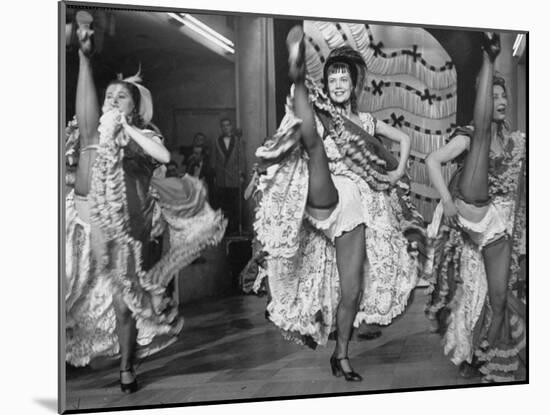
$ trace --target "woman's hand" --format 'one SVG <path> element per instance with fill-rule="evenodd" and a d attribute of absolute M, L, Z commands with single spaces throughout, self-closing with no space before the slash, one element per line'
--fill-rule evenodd
<path fill-rule="evenodd" d="M 404 170 L 398 169 L 390 171 L 389 170 L 387 174 L 389 178 L 392 185 L 395 185 L 404 174 Z"/>
<path fill-rule="evenodd" d="M 129 123 L 128 122 L 127 117 L 123 112 L 119 112 L 119 113 L 116 119 L 117 123 L 117 126 L 122 129 L 122 134 L 117 135 L 116 139 L 118 144 L 123 147 L 125 146 L 129 143 L 130 139 L 130 138 L 129 134 L 126 134 L 131 127 Z"/>
<path fill-rule="evenodd" d="M 443 200 L 444 217 L 444 221 L 448 226 L 457 227 L 458 225 L 458 210 L 453 199 Z"/>
<path fill-rule="evenodd" d="M 125 129 L 129 127 L 130 126 L 128 122 L 127 117 L 123 112 L 120 112 L 120 116 L 118 120 L 121 126 Z"/>
<path fill-rule="evenodd" d="M 375 134 L 380 135 L 394 142 L 399 143 L 400 150 L 399 151 L 399 162 L 397 168 L 392 172 L 387 172 L 393 185 L 405 174 L 410 153 L 411 145 L 411 138 L 402 131 L 380 120 L 376 120 L 375 129 Z"/>
<path fill-rule="evenodd" d="M 115 109 L 108 109 L 104 108 L 104 112 L 99 120 L 99 125 L 98 130 L 100 134 L 100 142 L 108 141 L 117 137 L 121 131 L 122 125 L 120 119 L 120 113 Z"/>

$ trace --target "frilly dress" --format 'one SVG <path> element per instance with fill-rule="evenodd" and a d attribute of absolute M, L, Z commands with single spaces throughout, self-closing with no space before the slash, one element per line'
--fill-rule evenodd
<path fill-rule="evenodd" d="M 286 337 L 308 345 L 325 344 L 335 327 L 336 311 L 340 296 L 339 277 L 336 262 L 334 239 L 361 224 L 365 224 L 366 260 L 364 264 L 362 294 L 354 324 L 369 323 L 388 324 L 405 309 L 411 291 L 417 283 L 418 269 L 418 253 L 424 237 L 423 219 L 411 203 L 408 178 L 404 178 L 392 187 L 386 172 L 397 168 L 397 162 L 377 138 L 373 137 L 376 121 L 370 114 L 360 113 L 362 128 L 342 117 L 319 86 L 308 80 L 307 85 L 311 101 L 317 116 L 318 133 L 323 137 L 331 174 L 339 195 L 339 202 L 330 217 L 323 221 L 316 220 L 307 213 L 308 174 L 307 153 L 300 143 L 299 128 L 301 121 L 293 114 L 292 99 L 287 100 L 286 114 L 276 134 L 257 149 L 256 155 L 261 161 L 265 174 L 260 175 L 256 190 L 260 194 L 254 226 L 257 240 L 261 247 L 262 262 L 255 285 L 258 289 L 263 279 L 267 277 L 271 298 L 267 308 L 271 321 L 281 329 Z"/>
<path fill-rule="evenodd" d="M 510 267 L 510 287 L 514 286 L 520 272 L 519 260 L 525 253 L 525 223 L 526 203 L 525 196 L 521 188 L 524 184 L 525 136 L 518 132 L 504 134 L 504 152 L 501 156 L 490 152 L 489 177 L 489 192 L 492 201 L 486 214 L 480 222 L 472 223 L 459 217 L 460 228 L 450 228 L 443 223 L 443 204 L 439 204 L 434 213 L 433 220 L 427 230 L 432 245 L 428 250 L 430 259 L 426 264 L 426 272 L 432 291 L 426 311 L 429 318 L 438 321 L 443 337 L 444 352 L 450 355 L 451 361 L 457 365 L 464 361 L 471 362 L 475 354 L 480 364 L 484 382 L 501 382 L 514 380 L 514 373 L 519 367 L 519 352 L 525 345 L 525 336 L 523 312 L 524 306 L 508 289 L 506 318 L 496 344 L 489 344 L 486 337 L 491 320 L 491 311 L 485 267 L 482 252 L 483 247 L 505 235 L 512 239 L 512 255 Z M 448 185 L 452 194 L 456 194 L 461 167 Z M 468 127 L 458 128 L 451 138 L 459 134 L 471 137 L 474 129 Z"/>
<path fill-rule="evenodd" d="M 218 243 L 224 235 L 226 221 L 220 213 L 212 210 L 206 201 L 206 191 L 199 180 L 186 175 L 183 179 L 157 177 L 153 173 L 158 164 L 131 140 L 126 142 L 121 136 L 114 137 L 114 131 L 107 126 L 100 124 L 100 143 L 95 163 L 92 169 L 92 186 L 87 198 L 80 197 L 71 189 L 66 196 L 65 247 L 66 362 L 76 366 L 84 366 L 97 356 L 117 356 L 119 352 L 113 296 L 118 294 L 129 308 L 137 324 L 137 357 L 147 356 L 167 346 L 175 341 L 183 326 L 183 318 L 179 315 L 176 302 L 167 295 L 166 288 L 176 272 L 194 260 L 203 248 Z M 66 142 L 69 178 L 78 160 L 79 130 L 75 120 L 68 124 Z M 170 247 L 155 264 L 151 257 L 151 240 L 164 234 Z M 152 130 L 142 130 L 144 134 L 155 138 L 160 135 Z"/>

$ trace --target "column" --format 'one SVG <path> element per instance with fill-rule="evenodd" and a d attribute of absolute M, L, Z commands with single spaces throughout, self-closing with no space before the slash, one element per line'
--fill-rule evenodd
<path fill-rule="evenodd" d="M 273 22 L 271 18 L 240 16 L 236 19 L 236 89 L 237 125 L 242 129 L 247 163 L 245 187 L 251 175 L 251 169 L 256 160 L 254 155 L 255 151 L 267 136 L 271 135 L 276 131 L 275 118 L 275 95 L 273 37 Z M 253 205 L 249 202 L 243 202 L 243 230 L 252 231 L 253 213 Z"/>

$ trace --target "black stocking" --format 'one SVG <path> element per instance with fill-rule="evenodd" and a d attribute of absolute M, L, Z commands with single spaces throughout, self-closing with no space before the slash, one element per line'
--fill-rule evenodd
<path fill-rule="evenodd" d="M 493 315 L 488 333 L 488 340 L 490 344 L 494 344 L 498 340 L 497 336 L 501 333 L 505 318 L 506 302 L 508 285 L 512 245 L 510 239 L 503 237 L 483 248 L 483 254 L 488 283 L 489 298 Z"/>
<path fill-rule="evenodd" d="M 492 90 L 492 83 L 494 64 L 488 56 L 484 53 L 482 65 L 479 76 L 479 83 L 476 94 L 476 98 L 474 108 L 474 126 L 475 130 L 470 145 L 470 149 L 466 156 L 463 171 L 460 178 L 459 185 L 459 189 L 463 199 L 468 203 L 477 204 L 484 204 L 489 201 L 488 188 L 488 171 L 489 153 L 491 142 L 491 126 L 493 105 Z"/>

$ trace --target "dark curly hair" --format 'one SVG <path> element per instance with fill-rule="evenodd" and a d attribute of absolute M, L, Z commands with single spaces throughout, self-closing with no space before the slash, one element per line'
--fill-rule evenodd
<path fill-rule="evenodd" d="M 495 73 L 493 77 L 493 81 L 492 82 L 493 86 L 497 85 L 502 87 L 505 93 L 507 93 L 507 90 L 505 80 L 499 73 Z"/>
<path fill-rule="evenodd" d="M 350 46 L 342 46 L 331 51 L 328 56 L 323 69 L 323 83 L 325 92 L 328 92 L 328 76 L 332 71 L 346 69 L 350 74 L 353 86 L 353 88 L 350 99 L 352 112 L 357 113 L 357 99 L 356 92 L 357 86 L 362 84 L 366 76 L 367 66 L 360 54 Z"/>

